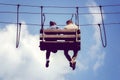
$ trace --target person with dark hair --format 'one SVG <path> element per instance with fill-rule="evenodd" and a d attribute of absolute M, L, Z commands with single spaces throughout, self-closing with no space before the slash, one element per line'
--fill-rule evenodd
<path fill-rule="evenodd" d="M 50 63 L 49 57 L 50 59 L 50 54 L 51 52 L 56 53 L 58 51 L 56 50 L 52 50 L 48 49 L 46 52 L 46 67 L 49 67 L 49 61 Z M 49 22 L 50 28 L 48 29 L 58 29 L 58 28 L 55 22 L 51 21 Z"/>
<path fill-rule="evenodd" d="M 49 26 L 50 24 L 50 29 L 58 29 L 56 22 L 50 21 Z"/>
<path fill-rule="evenodd" d="M 69 61 L 70 67 L 74 68 L 72 69 L 74 70 L 76 66 L 76 60 L 75 62 L 78 52 L 78 50 L 77 49 L 72 51 L 75 53 L 73 55 L 71 59 L 71 57 L 68 53 L 69 50 L 65 49 L 67 50 L 64 50 L 64 54 L 68 61 Z M 74 24 L 73 24 L 72 20 L 68 20 L 67 22 L 66 20 L 66 24 L 65 29 L 78 29 L 78 26 Z"/>

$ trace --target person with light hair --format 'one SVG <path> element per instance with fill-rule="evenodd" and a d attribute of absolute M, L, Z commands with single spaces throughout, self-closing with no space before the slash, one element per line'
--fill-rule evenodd
<path fill-rule="evenodd" d="M 75 62 L 78 52 L 78 50 L 77 49 L 73 50 L 74 54 L 73 53 L 72 59 L 68 52 L 70 50 L 66 49 L 65 51 L 64 49 L 64 54 L 68 61 L 69 61 L 70 67 L 72 67 L 73 71 L 75 69 L 76 65 L 76 60 Z M 71 21 L 73 20 L 69 20 L 67 21 L 66 22 L 66 26 L 63 28 L 68 29 L 78 29 L 80 28 Z"/>
<path fill-rule="evenodd" d="M 73 23 L 72 20 L 68 20 L 67 22 L 66 20 L 66 26 L 63 28 L 68 29 L 78 29 L 78 26 Z"/>

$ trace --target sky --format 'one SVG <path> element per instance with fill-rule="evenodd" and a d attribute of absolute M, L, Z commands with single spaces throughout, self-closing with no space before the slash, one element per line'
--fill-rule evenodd
<path fill-rule="evenodd" d="M 29 24 L 40 24 L 41 20 L 40 14 L 20 14 L 19 17 L 19 21 L 20 23 L 25 24 L 21 26 L 21 34 L 20 43 L 18 48 L 15 47 L 16 41 L 16 24 L 6 24 L 0 23 L 0 37 L 1 35 L 0 42 L 1 46 L 0 47 L 0 80 L 119 80 L 120 78 L 120 57 L 119 59 L 120 54 L 119 43 L 120 39 L 119 35 L 120 33 L 120 29 L 119 24 L 117 24 L 105 25 L 107 40 L 107 46 L 104 48 L 102 45 L 100 35 L 99 27 L 96 25 L 80 26 L 81 34 L 81 49 L 78 54 L 77 61 L 76 68 L 77 69 L 73 70 L 69 67 L 69 64 L 65 57 L 63 53 L 63 51 L 59 51 L 55 54 L 51 54 L 50 59 L 50 64 L 49 68 L 45 68 L 45 60 L 46 62 L 45 55 L 46 51 L 41 51 L 38 46 L 39 46 L 39 31 L 41 27 L 42 26 L 32 25 L 26 25 Z M 78 7 L 87 6 L 111 5 L 120 5 L 120 4 L 119 0 L 1 0 L 0 3 L 13 4 L 27 5 L 46 6 L 52 6 L 73 7 L 80 6 Z M 1 12 L 5 11 L 9 11 L 16 12 L 16 6 L 0 5 L 0 18 L 0 22 L 11 22 L 16 23 L 16 14 L 6 13 L 1 13 Z M 83 14 L 79 15 L 79 21 L 80 25 L 89 24 L 99 24 L 102 22 L 100 14 Z M 59 25 L 65 25 L 66 20 L 70 19 L 72 15 L 61 15 L 45 14 L 45 24 L 48 25 L 49 21 L 51 20 L 55 21 Z M 105 24 L 108 23 L 120 23 L 120 14 L 105 14 L 103 15 Z M 44 12 L 49 13 L 63 13 L 75 13 L 76 10 L 71 8 L 67 9 L 55 8 L 46 8 L 45 7 Z M 86 8 L 80 8 L 79 11 L 81 13 L 99 13 L 100 11 L 98 7 L 88 7 Z M 40 13 L 40 8 L 38 7 L 26 7 L 20 6 L 20 11 L 23 12 L 27 12 Z M 107 13 L 116 12 L 120 12 L 119 7 L 120 9 L 120 6 L 110 6 L 108 7 L 102 7 L 103 12 Z M 64 26 L 58 26 L 63 30 Z M 70 51 L 69 53 L 71 54 L 74 52 Z M 49 26 L 45 26 L 43 27 L 48 28 Z M 73 20 L 74 22 L 74 17 Z"/>

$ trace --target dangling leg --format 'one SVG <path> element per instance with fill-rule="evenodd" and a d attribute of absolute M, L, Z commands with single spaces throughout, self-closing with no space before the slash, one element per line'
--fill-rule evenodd
<path fill-rule="evenodd" d="M 74 50 L 73 49 L 74 53 L 72 57 L 72 61 L 73 59 L 75 61 L 78 54 L 78 50 Z"/>
<path fill-rule="evenodd" d="M 52 51 L 48 50 L 46 52 L 46 67 L 49 67 L 49 63 L 50 61 L 49 62 L 50 52 Z"/>
<path fill-rule="evenodd" d="M 71 62 L 72 60 L 69 54 L 68 55 L 68 50 L 64 50 L 64 54 L 66 58 L 69 62 L 70 63 L 70 67 L 72 67 L 72 63 Z"/>
<path fill-rule="evenodd" d="M 74 70 L 76 66 L 76 60 L 75 62 L 78 52 L 78 50 L 74 50 L 74 53 L 72 57 L 73 67 L 72 66 L 73 70 Z"/>

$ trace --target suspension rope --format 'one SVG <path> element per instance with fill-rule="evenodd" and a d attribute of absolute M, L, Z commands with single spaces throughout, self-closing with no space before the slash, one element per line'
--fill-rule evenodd
<path fill-rule="evenodd" d="M 44 12 L 43 15 L 43 27 L 46 19 Z"/>
<path fill-rule="evenodd" d="M 18 23 L 19 27 L 18 25 L 17 29 L 16 42 L 16 48 L 18 48 L 20 40 L 21 27 L 21 23 Z"/>
<path fill-rule="evenodd" d="M 57 6 L 45 6 L 43 7 L 50 8 L 76 8 L 74 7 L 69 7 Z M 105 5 L 102 5 L 102 7 L 113 7 L 120 6 L 120 4 L 109 4 Z M 21 4 L 21 6 L 28 7 L 38 7 L 39 9 L 40 6 L 33 5 L 29 5 Z M 5 5 L 12 6 L 16 6 L 16 4 L 10 4 L 4 3 L 0 3 L 0 5 Z M 81 6 L 78 8 L 83 8 L 96 7 L 100 7 L 98 6 Z"/>
<path fill-rule="evenodd" d="M 74 15 L 73 13 L 70 20 L 72 20 L 74 16 Z"/>
<path fill-rule="evenodd" d="M 19 23 L 19 9 L 20 5 L 18 3 L 17 8 L 17 27 L 16 40 L 16 48 L 18 48 L 20 40 L 20 36 L 21 28 L 21 23 Z"/>
<path fill-rule="evenodd" d="M 101 26 L 101 24 L 98 24 L 100 31 L 100 35 L 103 48 L 104 47 L 108 46 L 107 45 L 107 40 L 106 35 L 105 28 L 103 28 L 104 36 L 104 41 L 103 38 Z"/>
<path fill-rule="evenodd" d="M 75 20 L 76 18 L 75 22 L 76 20 L 76 25 L 79 26 L 79 7 L 76 7 L 76 17 Z"/>
<path fill-rule="evenodd" d="M 43 24 L 44 26 L 43 19 L 43 6 L 41 6 L 41 29 L 43 29 Z"/>
<path fill-rule="evenodd" d="M 59 13 L 47 13 L 49 12 L 43 14 L 56 15 L 67 15 L 76 14 L 74 13 L 61 13 L 63 12 Z M 0 14 L 16 14 L 16 12 L 14 11 L 0 11 Z M 19 14 L 40 14 L 42 13 L 36 12 L 19 12 Z M 84 13 L 77 13 L 80 15 L 86 15 L 97 14 L 101 14 L 101 13 L 95 13 L 96 12 L 92 13 L 86 13 L 88 12 Z M 102 14 L 118 14 L 119 16 L 120 12 L 104 12 L 106 13 L 102 13 Z"/>
<path fill-rule="evenodd" d="M 112 22 L 110 23 L 104 23 L 104 25 L 120 25 L 120 22 Z M 21 24 L 23 25 L 36 26 L 40 26 L 42 25 L 35 23 L 37 24 L 33 23 L 27 23 L 25 24 Z M 10 22 L 0 21 L 0 24 L 18 24 L 14 22 Z M 95 26 L 99 24 L 97 24 L 80 24 L 80 26 Z M 64 26 L 66 25 L 60 24 L 57 25 L 60 26 Z M 46 24 L 46 25 L 43 26 L 50 26 Z"/>
<path fill-rule="evenodd" d="M 41 6 L 41 29 L 44 29 L 44 25 L 46 18 L 44 13 L 43 12 L 43 6 Z"/>
<path fill-rule="evenodd" d="M 43 6 L 41 6 L 41 27 L 40 32 L 43 31 L 44 28 L 45 16 L 43 12 Z M 42 42 L 44 39 L 45 38 L 42 38 Z M 42 32 L 42 37 L 44 35 Z"/>
<path fill-rule="evenodd" d="M 101 38 L 102 46 L 105 47 L 107 46 L 107 40 L 106 33 L 105 26 L 103 18 L 102 10 L 102 6 L 99 6 L 101 14 L 102 23 L 103 31 L 103 35 L 102 36 L 102 33 L 101 24 L 98 24 L 100 30 L 100 34 Z M 103 41 L 103 36 L 104 35 L 104 39 Z"/>

